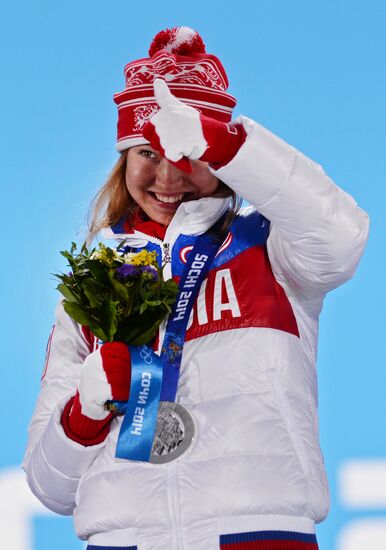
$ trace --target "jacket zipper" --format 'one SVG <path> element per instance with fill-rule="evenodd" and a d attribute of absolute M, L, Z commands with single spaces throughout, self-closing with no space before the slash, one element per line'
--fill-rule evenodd
<path fill-rule="evenodd" d="M 170 243 L 164 242 L 162 243 L 163 253 L 163 259 L 165 264 L 167 264 L 171 262 L 170 249 Z"/>
<path fill-rule="evenodd" d="M 161 249 L 163 273 L 164 279 L 169 279 L 172 275 L 171 266 L 170 243 L 160 241 L 160 245 Z M 166 327 L 167 319 L 164 319 L 161 323 L 159 327 L 159 342 L 158 353 L 160 353 L 165 333 Z"/>
<path fill-rule="evenodd" d="M 170 464 L 167 468 L 168 488 L 168 498 L 172 528 L 172 550 L 182 550 L 185 548 L 182 537 L 180 517 L 180 509 L 178 491 L 178 465 L 174 465 Z M 164 271 L 164 277 L 167 278 L 172 276 L 171 267 L 170 242 L 162 242 L 162 251 Z M 160 342 L 163 342 L 164 334 L 166 327 L 166 321 L 163 321 L 160 327 L 159 338 Z"/>

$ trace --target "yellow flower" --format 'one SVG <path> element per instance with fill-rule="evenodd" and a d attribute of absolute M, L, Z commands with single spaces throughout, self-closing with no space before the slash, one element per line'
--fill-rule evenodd
<path fill-rule="evenodd" d="M 103 243 L 99 243 L 99 249 L 96 250 L 91 254 L 90 259 L 94 260 L 98 260 L 109 267 L 115 261 L 122 261 L 122 260 L 118 253 L 114 250 L 110 248 L 105 246 Z"/>
<path fill-rule="evenodd" d="M 143 266 L 150 265 L 157 266 L 156 253 L 155 251 L 149 252 L 146 250 L 142 250 L 142 251 L 136 254 L 130 259 L 130 263 L 133 265 L 139 266 Z"/>

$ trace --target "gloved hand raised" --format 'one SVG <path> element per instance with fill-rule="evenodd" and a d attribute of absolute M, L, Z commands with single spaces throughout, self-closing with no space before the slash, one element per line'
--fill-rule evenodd
<path fill-rule="evenodd" d="M 159 111 L 148 121 L 143 130 L 144 137 L 150 142 L 151 146 L 179 168 L 187 172 L 192 171 L 188 159 L 199 159 L 212 164 L 216 168 L 228 163 L 236 154 L 245 139 L 245 132 L 242 126 L 227 124 L 205 116 L 195 109 L 185 104 L 172 95 L 165 81 L 157 78 L 154 82 L 154 92 L 155 98 L 160 107 Z"/>
<path fill-rule="evenodd" d="M 109 424 L 114 415 L 104 409 L 104 403 L 109 400 L 128 401 L 130 392 L 131 374 L 131 361 L 128 346 L 121 342 L 113 342 L 104 344 L 86 358 L 81 370 L 81 376 L 78 391 L 75 397 L 71 399 L 65 408 L 62 415 L 62 425 L 68 437 L 84 445 L 96 444 L 104 440 L 109 430 Z"/>

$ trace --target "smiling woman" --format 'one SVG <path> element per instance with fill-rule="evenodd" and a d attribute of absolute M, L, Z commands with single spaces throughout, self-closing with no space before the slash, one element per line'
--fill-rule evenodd
<path fill-rule="evenodd" d="M 101 228 L 114 226 L 124 218 L 126 227 L 138 220 L 138 216 L 144 221 L 152 220 L 164 226 L 168 226 L 179 205 L 184 202 L 210 196 L 221 198 L 230 197 L 231 201 L 228 213 L 224 221 L 224 230 L 230 224 L 240 207 L 241 200 L 234 191 L 216 177 L 210 170 L 207 162 L 196 160 L 191 161 L 192 172 L 187 173 L 168 161 L 157 151 L 147 144 L 143 144 L 129 149 L 122 152 L 108 179 L 96 196 L 91 206 L 89 216 L 89 242 L 93 239 Z"/>
<path fill-rule="evenodd" d="M 219 58 L 207 53 L 200 35 L 185 26 L 160 32 L 151 44 L 148 58 L 133 61 L 125 67 L 125 89 L 114 96 L 118 109 L 117 164 L 91 206 L 90 239 L 99 232 L 114 248 L 101 244 L 99 252 L 73 260 L 77 269 L 64 277 L 73 291 L 65 294 L 67 302 L 58 306 L 56 324 L 50 342 L 44 379 L 31 428 L 24 466 L 31 489 L 46 506 L 60 514 L 73 514 L 77 535 L 88 542 L 89 550 L 119 548 L 126 550 L 317 550 L 315 524 L 323 520 L 328 512 L 328 489 L 318 435 L 316 360 L 319 316 L 326 293 L 352 277 L 366 244 L 369 219 L 350 196 L 335 185 L 320 166 L 257 123 L 243 116 L 231 122 L 235 99 L 227 93 L 228 78 Z M 130 317 L 133 309 L 129 289 L 139 288 L 141 314 L 161 303 L 149 294 L 160 286 L 161 274 L 176 290 L 167 320 L 162 316 L 148 339 L 141 315 Z M 130 347 L 121 332 L 121 341 L 98 342 L 96 337 L 106 317 L 114 330 L 117 310 L 125 329 L 136 332 L 137 340 Z M 77 294 L 89 305 L 91 324 L 76 323 L 66 312 Z M 116 293 L 104 309 L 92 305 L 104 301 L 107 287 Z M 91 277 L 84 293 L 79 281 L 87 274 Z M 238 211 L 239 197 L 252 204 Z"/>

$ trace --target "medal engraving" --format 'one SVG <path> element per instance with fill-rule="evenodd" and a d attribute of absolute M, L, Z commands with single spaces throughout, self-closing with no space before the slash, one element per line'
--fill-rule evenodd
<path fill-rule="evenodd" d="M 173 402 L 164 401 L 160 403 L 157 419 L 157 425 L 151 453 L 150 462 L 156 464 L 161 464 L 170 462 L 181 456 L 190 446 L 193 440 L 194 434 L 194 425 L 192 417 L 186 409 L 180 405 Z"/>

